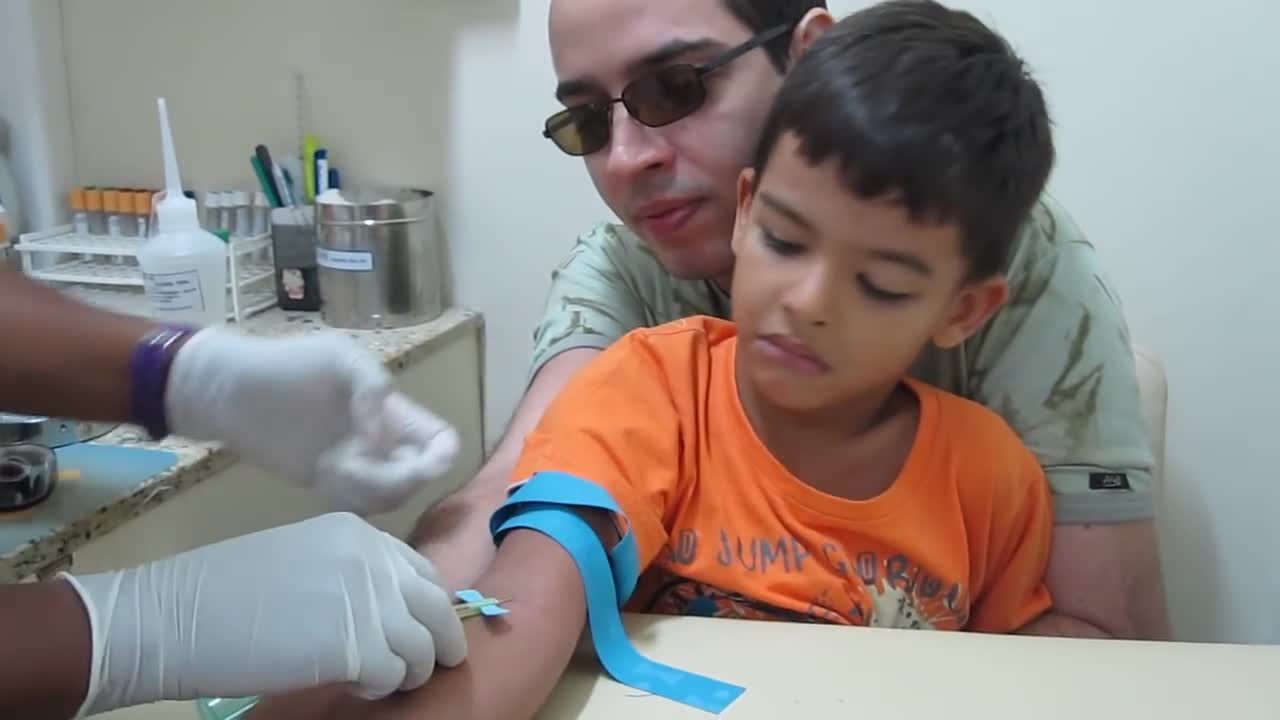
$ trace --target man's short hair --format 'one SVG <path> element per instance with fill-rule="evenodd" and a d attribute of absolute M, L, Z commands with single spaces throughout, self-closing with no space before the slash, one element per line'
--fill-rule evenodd
<path fill-rule="evenodd" d="M 726 8 L 755 34 L 765 32 L 779 25 L 786 25 L 793 29 L 805 15 L 809 11 L 816 8 L 826 9 L 827 5 L 826 0 L 721 0 Z M 792 36 L 789 32 L 764 45 L 769 57 L 780 73 L 786 69 Z"/>

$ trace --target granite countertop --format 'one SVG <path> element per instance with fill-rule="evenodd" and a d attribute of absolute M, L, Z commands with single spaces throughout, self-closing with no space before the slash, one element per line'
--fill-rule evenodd
<path fill-rule="evenodd" d="M 167 450 L 174 453 L 178 459 L 169 469 L 151 477 L 130 490 L 115 495 L 82 517 L 66 523 L 32 525 L 32 537 L 23 544 L 0 546 L 0 583 L 11 583 L 36 574 L 95 538 L 108 533 L 160 503 L 235 463 L 238 459 L 218 444 L 174 438 L 152 443 L 139 427 L 122 425 L 93 442 L 103 444 Z M 363 331 L 343 330 L 378 354 L 395 374 L 450 341 L 458 334 L 481 329 L 484 321 L 478 312 L 452 307 L 430 322 L 406 328 Z M 273 309 L 248 319 L 241 327 L 252 335 L 285 336 L 333 329 L 321 322 L 318 313 L 291 313 Z M 37 505 L 6 521 L 16 523 L 39 514 L 41 506 Z"/>

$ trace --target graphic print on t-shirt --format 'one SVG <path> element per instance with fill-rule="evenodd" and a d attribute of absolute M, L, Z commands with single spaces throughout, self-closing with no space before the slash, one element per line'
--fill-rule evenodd
<path fill-rule="evenodd" d="M 686 528 L 676 531 L 642 579 L 631 608 L 649 613 L 917 629 L 959 629 L 968 622 L 969 597 L 964 584 L 935 575 L 901 552 L 869 549 L 850 554 L 832 540 L 806 544 L 795 538 L 744 537 L 722 529 L 712 546 L 707 546 L 696 529 Z M 804 597 L 809 601 L 788 607 L 762 598 Z M 768 593 L 746 594 L 736 588 L 770 588 Z"/>

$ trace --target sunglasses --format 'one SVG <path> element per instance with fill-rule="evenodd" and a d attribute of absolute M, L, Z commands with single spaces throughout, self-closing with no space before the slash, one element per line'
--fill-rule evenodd
<path fill-rule="evenodd" d="M 589 155 L 605 148 L 610 141 L 613 107 L 620 102 L 632 118 L 647 127 L 659 127 L 673 123 L 692 114 L 702 107 L 707 97 L 706 76 L 748 52 L 761 46 L 789 31 L 791 25 L 781 25 L 759 34 L 704 64 L 672 64 L 636 78 L 623 89 L 620 97 L 584 103 L 567 108 L 547 118 L 543 135 L 554 142 L 559 149 L 572 156 Z"/>

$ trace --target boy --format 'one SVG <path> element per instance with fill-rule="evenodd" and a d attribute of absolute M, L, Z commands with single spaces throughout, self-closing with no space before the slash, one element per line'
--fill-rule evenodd
<path fill-rule="evenodd" d="M 1051 607 L 1044 581 L 1053 513 L 1039 462 L 994 411 L 906 377 L 925 343 L 953 347 L 974 332 L 1007 298 L 1001 271 L 1014 236 L 1046 182 L 1054 159 L 1049 123 L 1041 91 L 1006 44 L 972 16 L 930 2 L 902 0 L 874 6 L 844 19 L 818 38 L 787 77 L 766 123 L 753 166 L 739 178 L 732 324 L 704 316 L 631 332 L 573 378 L 528 438 L 514 477 L 519 482 L 545 470 L 570 473 L 600 485 L 621 506 L 621 517 L 587 513 L 608 548 L 616 542 L 615 524 L 635 533 L 643 574 L 626 610 L 900 627 L 1013 632 Z M 494 563 L 476 586 L 489 596 L 514 599 L 510 624 L 469 624 L 470 660 L 457 670 L 439 673 L 419 693 L 384 707 L 423 717 L 519 718 L 534 715 L 568 662 L 586 621 L 583 584 L 573 560 L 553 539 L 519 528 L 505 536 Z"/>
<path fill-rule="evenodd" d="M 972 17 L 929 2 L 890 2 L 853 14 L 820 37 L 787 77 L 765 126 L 754 164 L 739 180 L 732 324 L 703 316 L 632 332 L 572 381 L 528 439 L 514 476 L 519 482 L 541 471 L 563 471 L 599 484 L 619 503 L 637 539 L 644 573 L 627 609 L 650 612 L 1012 632 L 1050 606 L 1042 581 L 1053 518 L 1039 463 L 995 412 L 905 377 L 926 343 L 954 347 L 976 330 L 1005 300 L 1004 266 L 1013 236 L 1047 181 L 1054 155 L 1041 91 L 1006 44 Z M 978 95 L 954 90 L 972 85 L 976 77 L 986 86 Z M 527 589 L 502 583 L 509 596 L 527 598 Z"/>

